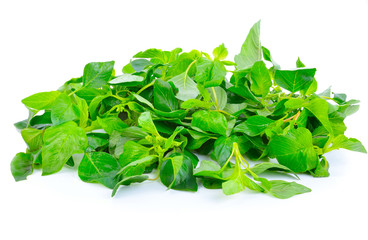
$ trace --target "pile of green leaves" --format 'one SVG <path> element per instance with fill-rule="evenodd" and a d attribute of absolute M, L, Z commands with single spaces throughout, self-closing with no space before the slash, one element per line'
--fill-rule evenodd
<path fill-rule="evenodd" d="M 268 193 L 279 198 L 288 198 L 294 195 L 309 192 L 309 188 L 294 182 L 266 179 L 263 174 L 270 171 L 297 177 L 296 173 L 303 173 L 318 177 L 328 177 L 329 164 L 323 154 L 341 148 L 366 153 L 365 147 L 356 139 L 346 137 L 344 119 L 358 110 L 358 100 L 348 100 L 345 94 L 332 93 L 330 88 L 317 95 L 316 69 L 306 67 L 298 58 L 295 69 L 283 70 L 273 59 L 269 50 L 260 44 L 260 22 L 257 22 L 251 29 L 234 62 L 226 60 L 228 52 L 223 43 L 214 49 L 212 55 L 195 50 L 184 52 L 179 48 L 169 51 L 150 49 L 137 53 L 118 75 L 114 69 L 114 62 L 93 62 L 86 65 L 82 77 L 70 79 L 56 91 L 37 93 L 21 100 L 29 111 L 29 118 L 15 124 L 28 147 L 25 153 L 18 153 L 11 163 L 11 171 L 16 181 L 23 180 L 32 173 L 34 168 L 42 168 L 42 176 L 59 172 L 65 165 L 78 168 L 78 175 L 82 181 L 99 183 L 113 190 L 113 196 L 120 186 L 158 179 L 169 189 L 197 191 L 199 181 L 207 189 L 221 188 L 226 195 L 238 193 L 247 188 L 254 191 Z M 196 154 L 208 155 L 207 160 L 199 161 Z"/>

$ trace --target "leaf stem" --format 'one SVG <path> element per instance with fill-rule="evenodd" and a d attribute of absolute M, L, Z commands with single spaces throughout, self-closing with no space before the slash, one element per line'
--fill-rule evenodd
<path fill-rule="evenodd" d="M 68 94 L 68 96 L 70 96 L 74 94 L 80 90 L 84 88 L 82 87 L 78 89 L 77 89 L 74 91 Z"/>
<path fill-rule="evenodd" d="M 219 106 L 217 97 L 214 87 L 211 87 L 214 97 L 217 111 L 219 111 Z"/>
<path fill-rule="evenodd" d="M 191 62 L 189 66 L 187 68 L 184 75 L 184 88 L 185 86 L 186 80 L 188 76 L 188 73 L 190 69 L 193 65 L 195 62 L 196 64 L 197 59 L 195 59 L 195 60 Z"/>
<path fill-rule="evenodd" d="M 152 82 L 146 85 L 142 88 L 136 93 L 138 95 L 145 90 L 150 87 L 154 85 L 155 81 L 154 79 Z"/>
<path fill-rule="evenodd" d="M 283 120 L 285 122 L 283 123 L 289 122 L 293 120 L 295 120 L 296 121 L 299 117 L 301 112 L 299 110 L 296 114 L 291 117 L 288 118 Z"/>

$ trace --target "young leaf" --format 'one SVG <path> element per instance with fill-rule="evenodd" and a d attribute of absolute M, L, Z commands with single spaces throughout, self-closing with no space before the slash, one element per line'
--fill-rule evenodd
<path fill-rule="evenodd" d="M 222 44 L 220 45 L 213 50 L 213 55 L 215 58 L 215 60 L 223 60 L 227 57 L 228 53 L 228 52 L 224 44 Z"/>

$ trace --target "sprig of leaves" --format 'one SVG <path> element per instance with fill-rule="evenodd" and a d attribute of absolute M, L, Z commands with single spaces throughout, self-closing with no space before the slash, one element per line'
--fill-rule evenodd
<path fill-rule="evenodd" d="M 116 76 L 114 61 L 89 63 L 84 67 L 83 76 L 69 80 L 56 91 L 37 93 L 21 100 L 30 112 L 28 118 L 15 124 L 28 147 L 25 153 L 17 153 L 10 165 L 15 181 L 24 180 L 37 167 L 42 168 L 42 176 L 59 172 L 65 165 L 77 168 L 80 179 L 86 182 L 97 182 L 113 190 L 113 196 L 120 187 L 149 180 L 159 179 L 169 189 L 197 191 L 199 180 L 207 189 L 221 188 L 226 195 L 234 194 L 247 189 L 272 195 L 279 198 L 286 198 L 312 190 L 298 183 L 279 180 L 268 180 L 261 176 L 270 171 L 291 175 L 298 179 L 297 174 L 310 174 L 315 177 L 329 177 L 329 164 L 323 154 L 341 148 L 366 153 L 365 147 L 356 139 L 346 137 L 344 119 L 358 110 L 358 100 L 347 100 L 346 94 L 334 93 L 329 89 L 317 94 L 316 68 L 306 68 L 298 57 L 295 69 L 283 69 L 275 62 L 269 50 L 260 43 L 260 21 L 251 29 L 234 62 L 225 59 L 229 53 L 223 43 L 212 51 L 213 57 L 206 53 L 195 50 L 184 52 L 179 47 L 169 52 L 153 48 L 137 53 L 129 63 L 123 67 L 122 74 Z M 199 162 L 197 153 L 207 155 L 212 159 Z"/>

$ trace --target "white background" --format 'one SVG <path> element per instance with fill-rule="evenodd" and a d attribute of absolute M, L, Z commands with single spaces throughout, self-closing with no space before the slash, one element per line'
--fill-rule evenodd
<path fill-rule="evenodd" d="M 15 183 L 9 169 L 10 161 L 16 153 L 25 150 L 25 145 L 12 124 L 27 117 L 27 112 L 20 100 L 34 93 L 57 89 L 64 81 L 81 76 L 85 64 L 92 61 L 116 60 L 115 69 L 119 72 L 135 52 L 152 47 L 170 50 L 178 46 L 188 51 L 194 48 L 211 53 L 213 48 L 224 42 L 229 51 L 229 61 L 238 52 L 251 26 L 261 18 L 261 44 L 269 48 L 275 60 L 284 68 L 293 68 L 298 55 L 308 67 L 317 67 L 316 77 L 320 92 L 331 85 L 336 92 L 345 92 L 349 97 L 361 99 L 361 110 L 346 121 L 348 127 L 347 136 L 359 138 L 368 147 L 367 117 L 368 113 L 367 81 L 368 57 L 368 1 L 198 1 L 57 1 L 33 1 L 1 1 L 0 8 L 1 133 L 0 190 L 0 239 L 132 239 L 231 239 L 331 239 L 335 237 L 354 239 L 368 239 L 367 220 L 368 210 L 367 179 L 368 159 L 367 155 L 342 150 L 326 155 L 331 165 L 329 178 L 316 179 L 302 174 L 300 182 L 311 188 L 312 192 L 284 200 L 246 191 L 236 195 L 227 197 L 217 190 L 208 190 L 201 187 L 197 193 L 169 191 L 159 182 L 150 182 L 121 189 L 115 198 L 110 197 L 110 190 L 96 184 L 87 184 L 79 180 L 76 172 L 68 168 L 55 175 L 44 177 L 37 171 L 26 181 Z"/>

